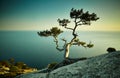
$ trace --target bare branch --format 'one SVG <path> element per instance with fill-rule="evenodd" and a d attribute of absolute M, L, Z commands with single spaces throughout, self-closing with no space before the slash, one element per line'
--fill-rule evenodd
<path fill-rule="evenodd" d="M 63 48 L 59 48 L 58 41 L 57 37 L 54 37 L 55 40 L 54 41 L 56 44 L 56 49 L 59 51 L 64 51 L 65 47 L 64 49 L 64 45 Z"/>
<path fill-rule="evenodd" d="M 81 20 L 76 22 L 77 24 L 81 22 Z"/>
<path fill-rule="evenodd" d="M 66 26 L 64 27 L 67 29 L 73 30 L 73 28 L 70 28 Z"/>
<path fill-rule="evenodd" d="M 67 43 L 67 40 L 63 38 L 60 40 L 64 41 L 64 45 L 63 47 L 64 49 Z"/>

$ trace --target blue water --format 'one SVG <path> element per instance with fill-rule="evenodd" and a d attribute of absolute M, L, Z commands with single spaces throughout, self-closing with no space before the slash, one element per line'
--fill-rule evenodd
<path fill-rule="evenodd" d="M 38 68 L 42 68 L 48 66 L 46 65 L 52 62 L 59 62 L 63 60 L 63 56 L 64 52 L 60 52 L 55 49 L 55 44 L 52 37 L 44 38 L 45 37 L 40 37 L 37 35 L 37 31 L 0 31 L 0 60 L 3 60 L 11 58 L 15 58 L 16 61 L 22 61 L 29 65 L 29 66 Z M 70 57 L 74 57 L 72 58 L 79 57 L 89 57 L 98 55 L 102 54 L 107 53 L 106 50 L 109 47 L 114 47 L 118 50 L 120 50 L 120 32 L 97 32 L 93 31 L 87 32 L 83 31 L 81 32 L 77 32 L 81 41 L 86 41 L 88 44 L 91 41 L 94 45 L 94 47 L 89 49 L 88 48 L 86 49 L 82 47 L 72 46 L 70 49 Z M 70 32 L 66 32 L 63 34 L 61 34 L 59 38 L 62 38 L 60 37 L 67 39 L 69 41 L 72 37 Z M 62 42 L 58 43 L 60 44 L 62 48 Z"/>

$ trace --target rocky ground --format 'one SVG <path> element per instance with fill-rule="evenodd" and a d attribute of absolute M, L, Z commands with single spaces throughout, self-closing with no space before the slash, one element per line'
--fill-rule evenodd
<path fill-rule="evenodd" d="M 27 74 L 25 74 L 15 77 L 18 78 L 119 78 L 120 76 L 120 51 L 116 51 L 114 52 L 108 53 L 101 55 L 89 58 L 85 60 L 79 61 L 75 63 L 65 66 L 58 68 L 50 72 L 42 72 L 43 70 Z M 46 70 L 45 68 L 44 70 Z"/>

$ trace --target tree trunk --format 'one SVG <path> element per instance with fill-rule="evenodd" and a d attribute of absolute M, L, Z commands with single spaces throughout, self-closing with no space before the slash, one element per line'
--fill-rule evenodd
<path fill-rule="evenodd" d="M 78 26 L 76 21 L 77 19 L 76 17 L 75 19 L 74 23 L 75 21 L 75 25 L 74 29 L 71 30 L 73 30 L 72 35 L 74 36 L 72 40 L 68 43 L 66 44 L 64 57 L 65 59 L 69 57 L 69 51 L 70 47 L 76 39 L 77 37 L 77 33 L 76 35 L 75 31 L 77 27 Z M 69 29 L 71 29 L 70 27 Z"/>
<path fill-rule="evenodd" d="M 65 59 L 69 57 L 69 51 L 71 44 L 69 43 L 67 44 L 66 44 L 64 57 Z"/>
<path fill-rule="evenodd" d="M 76 36 L 74 36 L 74 37 L 71 41 L 71 42 L 66 44 L 64 57 L 65 59 L 69 57 L 69 50 L 71 45 L 73 44 L 74 40 L 76 40 Z"/>

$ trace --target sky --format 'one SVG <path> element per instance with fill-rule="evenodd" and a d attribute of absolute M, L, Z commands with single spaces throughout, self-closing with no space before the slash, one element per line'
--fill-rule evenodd
<path fill-rule="evenodd" d="M 61 28 L 58 23 L 57 20 L 58 18 L 62 19 L 64 18 L 69 19 L 73 22 L 74 21 L 70 19 L 69 14 L 71 9 L 72 8 L 79 9 L 83 8 L 84 11 L 88 11 L 91 13 L 96 13 L 99 18 L 100 16 L 100 19 L 98 21 L 92 22 L 93 23 L 89 26 L 81 26 L 77 29 L 79 30 L 96 31 L 120 31 L 120 0 L 0 0 L 0 30 L 43 30 L 51 28 L 56 26 Z M 75 25 L 73 24 L 74 23 L 70 24 L 70 28 L 71 27 Z"/>

